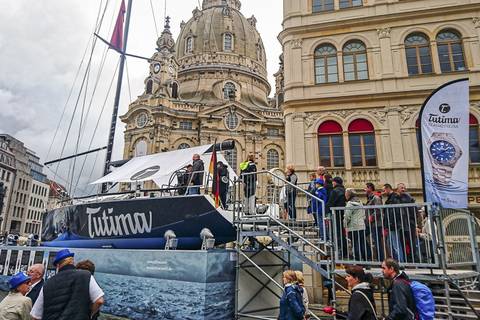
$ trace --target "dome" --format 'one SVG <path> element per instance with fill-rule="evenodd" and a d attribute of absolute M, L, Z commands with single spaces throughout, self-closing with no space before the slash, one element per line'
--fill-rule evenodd
<path fill-rule="evenodd" d="M 221 76 L 214 76 L 218 72 L 225 74 L 239 74 L 251 78 L 247 82 L 258 84 L 253 97 L 249 97 L 248 101 L 261 100 L 262 104 L 266 103 L 270 87 L 267 80 L 266 57 L 262 39 L 256 28 L 256 20 L 254 16 L 246 19 L 240 11 L 241 5 L 240 0 L 203 0 L 202 10 L 196 8 L 193 12 L 193 17 L 187 22 L 182 22 L 181 29 L 176 45 L 176 55 L 179 66 L 178 74 L 180 81 L 191 79 L 193 73 L 207 73 L 209 77 L 220 80 Z M 182 89 L 182 97 L 192 99 L 193 95 L 198 96 L 196 92 L 200 89 L 188 84 Z M 230 79 L 241 86 L 242 79 Z M 242 88 L 242 95 L 247 94 Z M 223 78 L 229 78 L 224 74 Z"/>

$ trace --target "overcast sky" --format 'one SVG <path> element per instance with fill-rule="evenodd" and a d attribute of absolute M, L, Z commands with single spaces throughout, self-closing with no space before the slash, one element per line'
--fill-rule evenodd
<path fill-rule="evenodd" d="M 63 152 L 63 156 L 75 153 L 82 111 L 84 115 L 84 129 L 80 135 L 79 152 L 87 150 L 93 135 L 92 148 L 106 145 L 113 101 L 114 85 L 107 99 L 107 94 L 118 60 L 118 55 L 109 50 L 103 70 L 99 75 L 101 57 L 106 48 L 101 42 L 97 43 L 88 80 L 85 85 L 88 89 L 86 96 L 81 96 L 77 103 L 79 89 L 91 48 L 91 40 L 100 5 L 108 0 L 2 0 L 0 3 L 0 132 L 10 134 L 23 142 L 41 157 L 41 162 L 59 157 Z M 159 34 L 163 28 L 164 0 L 134 0 L 127 52 L 149 57 L 154 53 L 157 36 L 153 15 L 155 16 Z M 247 18 L 254 14 L 258 20 L 257 27 L 263 39 L 267 53 L 269 79 L 274 89 L 273 75 L 278 69 L 278 59 L 282 49 L 276 37 L 281 30 L 282 0 L 242 0 L 242 12 Z M 128 74 L 124 78 L 123 94 L 121 100 L 120 115 L 126 112 L 128 104 L 142 93 L 144 80 L 148 74 L 148 64 L 143 60 L 128 59 Z M 92 191 L 87 182 L 100 176 L 104 153 L 87 157 L 85 167 L 81 170 L 84 158 L 78 158 L 73 181 L 81 177 L 76 194 Z M 178 34 L 181 20 L 188 21 L 201 0 L 167 0 L 167 13 L 171 18 L 171 26 L 175 39 Z M 121 0 L 109 0 L 100 34 L 109 40 Z M 56 180 L 64 184 L 71 180 L 71 163 L 63 163 L 58 169 Z M 115 142 L 114 160 L 121 159 L 123 151 L 123 124 L 120 125 Z M 105 101 L 106 102 L 97 133 L 93 136 L 94 129 Z M 65 147 L 63 147 L 75 106 L 76 112 Z M 75 77 L 86 50 L 86 56 L 76 81 Z M 59 121 L 61 125 L 55 140 L 53 138 Z M 73 83 L 73 92 L 67 104 L 67 99 Z M 98 87 L 96 93 L 92 92 L 98 78 Z M 52 170 L 44 170 L 52 178 Z M 60 122 L 65 107 L 65 114 Z M 92 171 L 94 162 L 96 169 Z M 55 166 L 50 168 L 55 171 Z"/>

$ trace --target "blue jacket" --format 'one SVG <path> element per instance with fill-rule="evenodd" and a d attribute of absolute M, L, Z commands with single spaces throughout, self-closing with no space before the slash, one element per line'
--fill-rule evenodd
<path fill-rule="evenodd" d="M 284 292 L 280 300 L 280 311 L 279 320 L 303 320 L 304 316 L 305 310 L 303 303 L 303 297 L 302 295 L 303 289 L 295 284 L 285 286 Z"/>
<path fill-rule="evenodd" d="M 309 207 L 307 209 L 307 213 L 312 214 L 317 214 L 318 211 L 318 216 L 321 218 L 323 214 L 322 206 L 321 202 L 314 198 L 311 198 L 311 202 Z M 320 199 L 323 200 L 325 205 L 326 205 L 327 201 L 327 192 L 325 188 L 323 187 L 319 187 L 321 188 L 316 189 L 314 193 L 315 196 Z"/>

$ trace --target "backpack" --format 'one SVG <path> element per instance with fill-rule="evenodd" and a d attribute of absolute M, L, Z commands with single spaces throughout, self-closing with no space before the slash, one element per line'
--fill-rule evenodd
<path fill-rule="evenodd" d="M 415 281 L 410 282 L 403 279 L 398 279 L 401 281 L 409 285 L 412 291 L 413 296 L 417 311 L 415 318 L 417 320 L 434 320 L 435 316 L 435 303 L 432 292 L 425 284 Z"/>

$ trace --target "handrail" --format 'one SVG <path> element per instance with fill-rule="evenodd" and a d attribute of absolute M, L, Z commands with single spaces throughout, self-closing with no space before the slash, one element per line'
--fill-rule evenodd
<path fill-rule="evenodd" d="M 449 277 L 448 280 L 449 284 L 458 292 L 468 306 L 479 319 L 480 319 L 480 312 L 478 312 L 476 308 L 473 306 L 469 300 L 462 291 L 456 283 Z"/>

